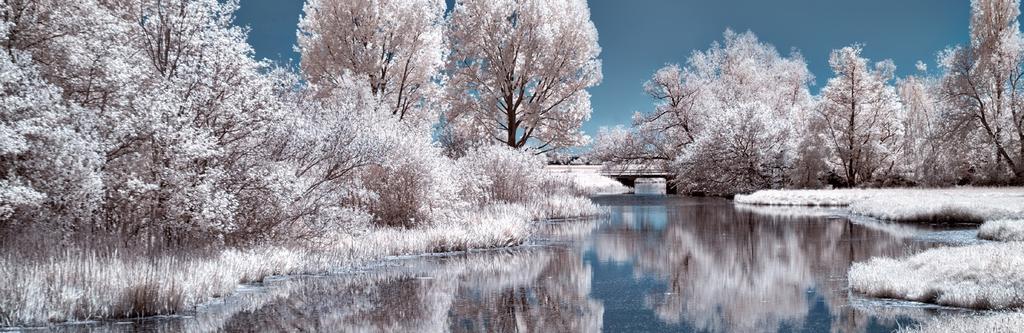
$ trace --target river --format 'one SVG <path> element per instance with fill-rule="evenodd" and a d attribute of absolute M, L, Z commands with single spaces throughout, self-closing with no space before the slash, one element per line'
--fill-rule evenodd
<path fill-rule="evenodd" d="M 865 299 L 848 291 L 846 275 L 851 263 L 875 256 L 902 256 L 935 245 L 924 236 L 935 233 L 913 226 L 887 224 L 846 218 L 840 212 L 735 206 L 731 201 L 715 198 L 622 195 L 595 198 L 611 212 L 607 217 L 590 221 L 560 221 L 543 223 L 530 243 L 516 248 L 394 259 L 352 274 L 328 276 L 303 276 L 274 279 L 260 286 L 245 287 L 234 295 L 198 309 L 194 315 L 59 326 L 60 331 L 148 331 L 152 332 L 271 331 L 507 332 L 512 331 L 557 332 L 601 331 L 614 332 L 666 331 L 703 332 L 887 332 L 951 310 L 910 303 Z"/>

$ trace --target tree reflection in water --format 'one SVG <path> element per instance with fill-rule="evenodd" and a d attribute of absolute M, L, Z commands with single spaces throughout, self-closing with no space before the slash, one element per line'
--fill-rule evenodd
<path fill-rule="evenodd" d="M 256 311 L 237 315 L 225 325 L 228 330 L 256 327 L 268 331 L 320 331 L 343 328 L 347 331 L 369 332 L 506 331 L 600 331 L 603 306 L 589 297 L 591 270 L 580 260 L 578 250 L 563 247 L 537 248 L 495 251 L 411 260 L 397 266 L 346 277 L 312 278 L 292 282 L 298 284 L 289 297 L 264 306 Z"/>
<path fill-rule="evenodd" d="M 292 277 L 238 293 L 217 303 L 198 309 L 194 316 L 151 318 L 124 325 L 112 322 L 61 326 L 60 331 L 123 331 L 180 332 L 244 331 L 465 332 L 589 332 L 614 329 L 631 330 L 669 329 L 720 332 L 772 332 L 782 330 L 853 332 L 885 330 L 933 315 L 931 310 L 858 305 L 872 302 L 850 297 L 845 276 L 851 263 L 879 255 L 896 256 L 914 252 L 930 245 L 908 240 L 924 231 L 919 228 L 830 217 L 835 211 L 808 212 L 782 208 L 737 207 L 725 199 L 662 197 L 614 196 L 597 199 L 612 211 L 604 220 L 541 223 L 531 244 L 517 248 L 395 260 L 363 272 L 344 275 Z M 616 273 L 627 267 L 625 279 L 614 279 Z"/>
<path fill-rule="evenodd" d="M 910 227 L 888 228 L 854 224 L 844 219 L 830 219 L 827 214 L 789 215 L 786 210 L 752 207 L 734 207 L 730 201 L 719 199 L 644 199 L 620 199 L 622 206 L 616 206 L 614 201 L 604 203 L 612 206 L 611 222 L 595 233 L 592 248 L 599 260 L 631 264 L 637 278 L 652 278 L 665 284 L 664 290 L 651 290 L 644 297 L 644 305 L 655 313 L 657 318 L 669 324 L 683 323 L 696 330 L 718 332 L 778 331 L 782 327 L 802 328 L 816 300 L 812 294 L 821 295 L 827 307 L 832 332 L 862 332 L 868 327 L 869 315 L 850 305 L 845 273 L 853 262 L 880 255 L 902 255 L 927 245 L 908 241 L 907 237 L 921 230 Z M 893 325 L 892 318 L 873 316 L 884 324 Z"/>

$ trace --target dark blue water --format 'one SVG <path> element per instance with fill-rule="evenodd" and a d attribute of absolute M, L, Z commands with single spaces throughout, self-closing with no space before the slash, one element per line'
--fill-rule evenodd
<path fill-rule="evenodd" d="M 809 216 L 783 209 L 740 207 L 725 199 L 652 196 L 612 196 L 595 199 L 610 209 L 610 215 L 599 220 L 543 223 L 530 245 L 515 248 L 396 260 L 363 272 L 338 276 L 292 277 L 245 290 L 220 302 L 198 309 L 194 315 L 61 327 L 65 330 L 190 332 L 239 331 L 480 332 L 632 332 L 655 331 L 700 332 L 889 332 L 935 315 L 938 310 L 906 304 L 888 304 L 850 294 L 845 275 L 851 263 L 875 256 L 902 256 L 931 245 L 912 239 L 923 231 L 914 227 L 854 222 L 825 213 Z"/>

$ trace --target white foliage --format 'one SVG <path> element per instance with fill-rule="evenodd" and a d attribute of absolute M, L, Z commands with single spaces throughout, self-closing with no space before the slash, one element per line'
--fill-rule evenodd
<path fill-rule="evenodd" d="M 949 105 L 945 119 L 950 129 L 945 135 L 953 136 L 973 148 L 963 158 L 972 168 L 977 169 L 981 181 L 995 182 L 1018 181 L 1024 176 L 1024 116 L 1021 98 L 1024 87 L 1019 81 L 1020 74 L 1024 68 L 1024 48 L 1018 20 L 1020 3 L 1016 0 L 973 0 L 971 4 L 971 41 L 969 46 L 948 48 L 939 54 L 939 63 L 944 72 L 941 78 L 941 90 Z"/>
<path fill-rule="evenodd" d="M 928 65 L 922 61 L 920 60 L 919 60 L 915 63 L 915 67 L 918 71 L 923 72 L 927 72 L 928 68 Z"/>
<path fill-rule="evenodd" d="M 546 150 L 585 144 L 590 139 L 580 131 L 581 124 L 591 117 L 590 95 L 586 90 L 602 80 L 596 29 L 591 21 L 588 5 L 583 0 L 553 1 L 525 0 L 466 0 L 457 2 L 451 15 L 448 36 L 451 49 L 448 65 L 451 76 L 448 87 L 452 108 L 446 116 L 450 145 L 456 150 L 463 150 L 470 146 L 502 143 L 515 148 L 531 147 Z"/>
<path fill-rule="evenodd" d="M 232 24 L 237 0 L 165 0 L 115 1 L 7 0 L 0 5 L 0 125 L 0 239 L 7 247 L 0 258 L 0 301 L 0 323 L 11 324 L 177 313 L 232 290 L 236 284 L 275 274 L 322 272 L 386 256 L 522 244 L 533 230 L 531 220 L 599 214 L 601 210 L 581 194 L 574 181 L 550 178 L 543 168 L 544 156 L 505 147 L 482 147 L 461 161 L 447 157 L 429 128 L 445 108 L 442 98 L 445 26 L 443 1 L 309 1 L 300 29 L 303 77 L 254 58 L 244 28 Z M 539 43 L 527 52 L 541 62 L 521 64 L 532 100 L 522 120 L 541 150 L 585 141 L 578 125 L 590 115 L 589 97 L 584 90 L 600 80 L 596 34 L 583 1 L 529 4 L 531 22 L 513 38 Z M 221 252 L 199 258 L 160 255 L 161 251 L 194 248 Z M 63 239 L 53 246 L 29 243 L 56 236 Z M 80 245 L 81 251 L 53 253 Z M 552 46 L 574 46 L 553 53 Z"/>
<path fill-rule="evenodd" d="M 388 0 L 382 1 L 360 0 L 310 0 L 304 6 L 304 14 L 299 24 L 298 48 L 302 55 L 301 66 L 306 78 L 323 89 L 331 89 L 344 84 L 345 76 L 354 76 L 366 85 L 381 104 L 380 109 L 403 120 L 409 120 L 416 126 L 429 126 L 437 120 L 441 95 L 441 70 L 444 65 L 446 51 L 443 44 L 445 2 L 440 0 Z"/>
<path fill-rule="evenodd" d="M 895 66 L 890 60 L 880 62 L 869 68 L 868 60 L 860 56 L 862 49 L 858 44 L 833 51 L 828 62 L 836 76 L 830 79 L 821 92 L 821 103 L 818 109 L 819 118 L 825 125 L 821 135 L 831 151 L 828 161 L 844 178 L 846 185 L 853 186 L 893 172 L 896 157 L 899 153 L 899 143 L 903 135 L 901 105 L 894 87 L 888 83 L 893 77 Z"/>
<path fill-rule="evenodd" d="M 759 41 L 753 33 L 736 33 L 727 29 L 723 43 L 715 42 L 708 50 L 693 52 L 685 67 L 669 65 L 659 69 L 645 85 L 645 90 L 657 103 L 654 113 L 634 115 L 635 130 L 631 132 L 618 129 L 602 131 L 595 149 L 599 157 L 613 162 L 646 161 L 677 168 L 679 186 L 685 191 L 725 194 L 782 186 L 787 183 L 787 171 L 791 166 L 811 101 L 807 86 L 812 78 L 801 55 L 795 52 L 789 57 L 781 56 L 772 45 Z"/>
<path fill-rule="evenodd" d="M 483 189 L 474 190 L 475 193 L 487 193 L 487 197 L 477 197 L 487 202 L 521 203 L 530 201 L 536 197 L 541 190 L 542 182 L 545 176 L 544 171 L 544 160 L 542 156 L 535 155 L 516 150 L 506 146 L 496 145 L 478 147 L 467 152 L 459 161 L 460 166 L 469 179 L 479 179 L 477 186 L 483 186 Z"/>
<path fill-rule="evenodd" d="M 60 90 L 42 79 L 29 54 L 18 50 L 9 49 L 0 55 L 0 148 L 0 225 L 17 222 L 46 221 L 60 227 L 70 227 L 73 223 L 90 223 L 92 211 L 97 208 L 103 188 L 97 169 L 101 162 L 94 139 L 88 133 L 89 128 L 84 125 L 90 115 L 87 110 L 65 104 L 61 101 Z"/>

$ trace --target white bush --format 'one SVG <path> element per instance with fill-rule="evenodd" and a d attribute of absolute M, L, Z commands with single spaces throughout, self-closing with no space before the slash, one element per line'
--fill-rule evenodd
<path fill-rule="evenodd" d="M 433 145 L 426 136 L 402 131 L 392 131 L 383 139 L 386 150 L 385 155 L 377 162 L 369 166 L 361 176 L 362 185 L 370 192 L 370 198 L 363 202 L 378 224 L 396 226 L 410 226 L 426 223 L 432 223 L 450 218 L 454 210 L 468 207 L 459 196 L 461 188 L 453 161 L 442 155 L 441 149 Z"/>
<path fill-rule="evenodd" d="M 545 177 L 543 157 L 526 152 L 499 145 L 481 147 L 468 151 L 459 161 L 462 172 L 469 178 L 476 180 L 476 185 L 483 188 L 472 191 L 478 193 L 482 192 L 490 194 L 485 201 L 490 202 L 520 203 L 527 202 L 535 198 L 541 189 L 541 185 Z"/>

